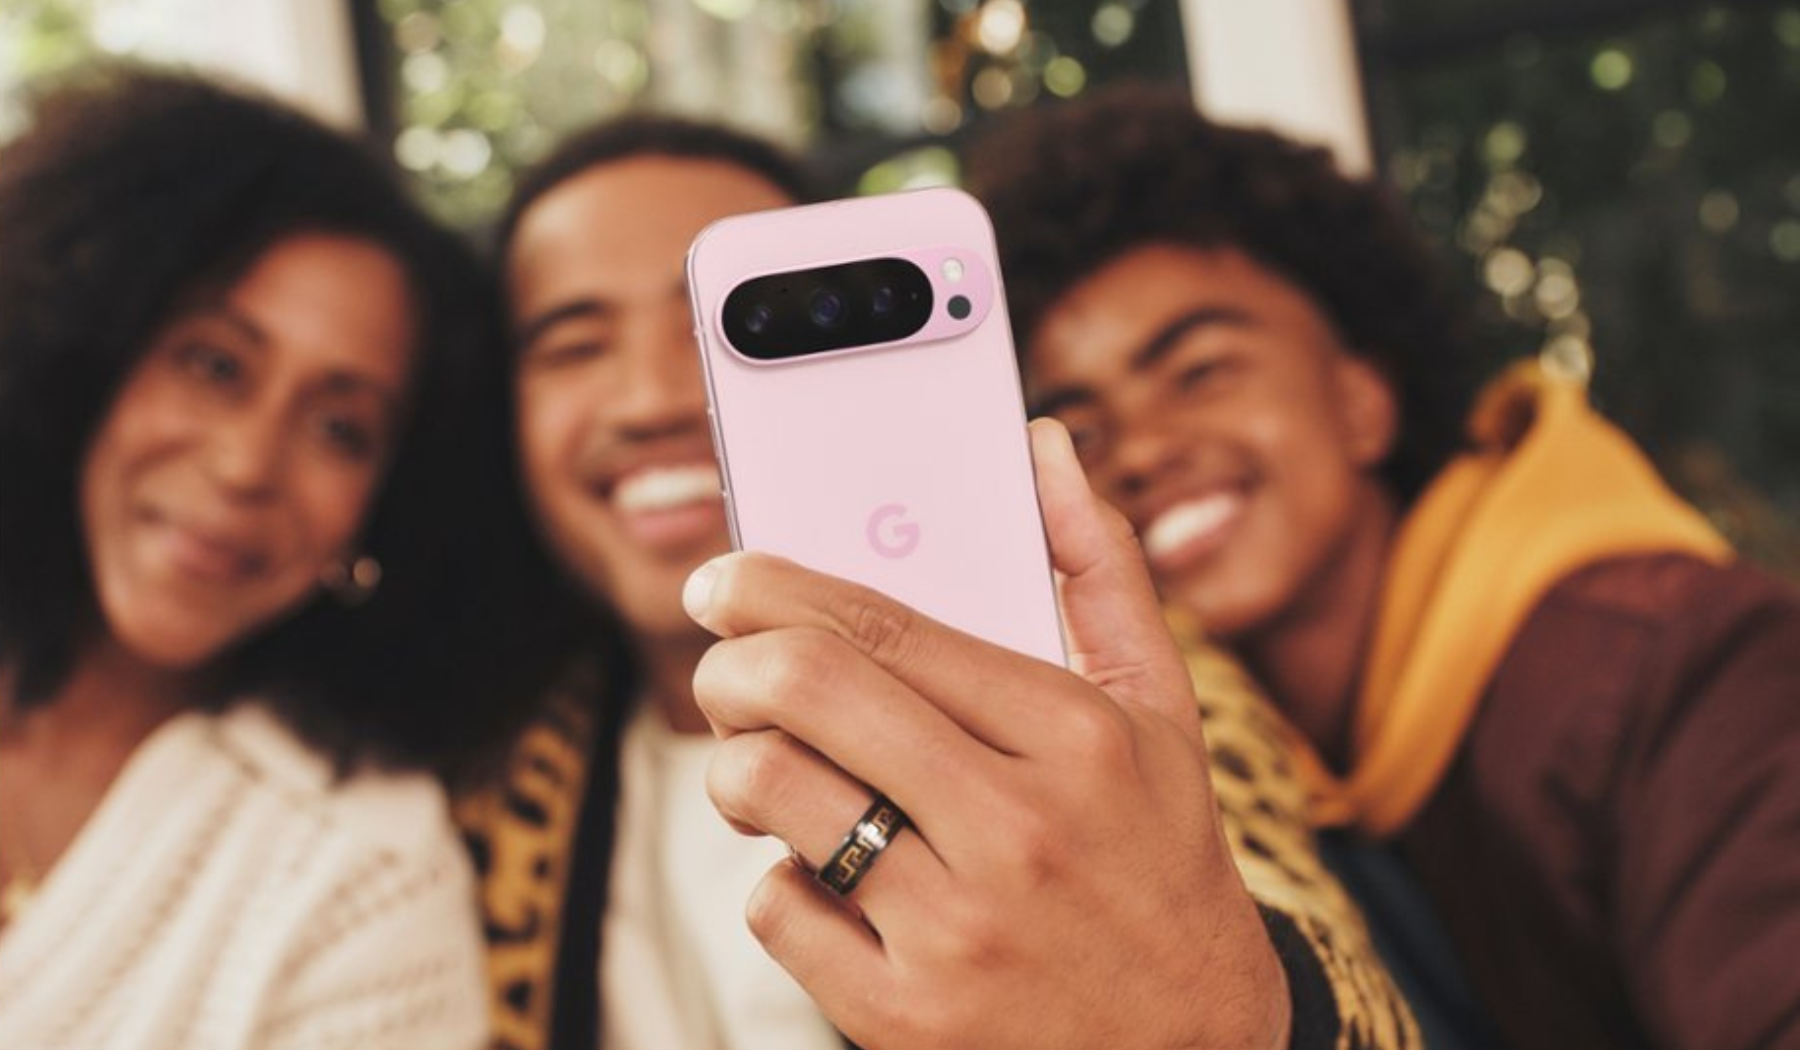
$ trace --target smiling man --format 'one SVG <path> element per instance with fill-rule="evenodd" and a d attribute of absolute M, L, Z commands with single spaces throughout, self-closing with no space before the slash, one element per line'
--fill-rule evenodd
<path fill-rule="evenodd" d="M 509 228 L 506 259 L 510 307 L 518 332 L 515 344 L 519 451 L 529 503 L 550 550 L 588 593 L 604 596 L 630 633 L 652 696 L 677 730 L 703 731 L 707 726 L 686 698 L 693 665 L 706 642 L 679 605 L 680 584 L 698 563 L 730 549 L 682 266 L 687 245 L 706 223 L 728 215 L 791 204 L 803 190 L 779 169 L 773 152 L 766 161 L 745 145 L 743 161 L 673 156 L 678 140 L 663 152 L 631 151 L 609 162 L 594 162 L 534 195 L 528 184 Z M 622 143 L 631 126 L 613 129 Z"/>
<path fill-rule="evenodd" d="M 1401 1048 L 1416 1045 L 1416 1031 L 1299 820 L 1300 791 L 1251 696 L 1222 676 L 1209 693 L 1206 735 L 1221 757 L 1209 770 L 1193 693 L 1123 526 L 1094 500 L 1054 426 L 1039 433 L 1040 476 L 1063 490 L 1045 516 L 1074 576 L 1090 575 L 1064 613 L 1102 636 L 1082 657 L 1134 667 L 1106 689 L 1073 673 L 946 631 L 922 687 L 848 688 L 894 674 L 844 637 L 825 654 L 820 609 L 857 598 L 845 584 L 758 562 L 713 564 L 730 549 L 682 270 L 688 243 L 714 219 L 806 199 L 796 168 L 766 145 L 710 126 L 634 117 L 576 135 L 522 183 L 499 231 L 511 320 L 517 453 L 538 535 L 577 608 L 551 633 L 567 637 L 570 673 L 521 742 L 498 789 L 466 798 L 460 810 L 481 873 L 497 1031 L 503 1047 L 842 1047 L 844 1032 L 866 1047 L 1052 1045 L 1263 1045 L 1292 1030 L 1292 1046 Z M 842 771 L 852 760 L 814 734 L 834 717 L 861 710 L 859 740 L 895 754 L 877 728 L 906 708 L 948 734 L 943 747 L 979 756 L 991 747 L 933 710 L 963 702 L 1017 712 L 1046 756 L 1009 755 L 955 772 L 950 813 L 919 812 L 849 903 L 868 915 L 902 914 L 907 935 L 876 959 L 825 886 L 800 878 L 777 838 L 745 838 L 733 826 L 774 831 L 820 867 L 876 789 L 908 798 L 920 784 L 859 782 Z M 954 825 L 966 835 L 966 864 L 932 877 L 926 842 L 951 843 Z M 683 588 L 702 596 L 709 563 L 715 579 L 760 578 L 753 588 L 716 583 L 703 628 L 684 611 Z M 909 994 L 873 995 L 882 982 L 918 982 Z M 885 607 L 878 623 L 915 623 L 907 609 Z M 906 522 L 884 522 L 894 544 L 908 543 Z M 701 702 L 730 738 L 715 740 Z"/>
<path fill-rule="evenodd" d="M 1270 621 L 1306 626 L 1281 639 L 1285 646 L 1327 645 L 1355 636 L 1337 623 L 1361 614 L 1361 597 L 1374 586 L 1399 502 L 1377 472 L 1394 439 L 1394 398 L 1376 363 L 1344 349 L 1335 324 L 1301 292 L 1235 248 L 1202 253 L 1154 243 L 1118 259 L 1059 301 L 1033 347 L 1034 410 L 1064 419 L 1095 480 L 1135 524 L 1162 591 L 1222 638 L 1265 637 Z M 1245 652 L 1281 694 L 1306 698 L 1288 705 L 1289 714 L 1310 737 L 1336 738 L 1349 712 L 1340 704 L 1310 704 L 1316 690 L 1280 691 L 1282 673 L 1319 664 L 1306 656 Z"/>
<path fill-rule="evenodd" d="M 569 603 L 550 633 L 570 637 L 563 656 L 572 669 L 519 744 L 502 790 L 465 799 L 461 813 L 482 872 L 498 1037 L 508 1047 L 836 1046 L 836 1036 L 800 990 L 761 951 L 742 926 L 744 902 L 761 873 L 785 855 L 778 845 L 741 839 L 713 811 L 702 786 L 714 738 L 693 699 L 691 677 L 711 640 L 681 609 L 681 585 L 697 565 L 730 549 L 683 272 L 686 247 L 705 224 L 731 214 L 786 205 L 807 196 L 807 187 L 791 161 L 761 142 L 693 123 L 634 117 L 576 134 L 522 182 L 500 226 L 500 261 L 512 328 L 516 450 L 526 503 Z"/>
<path fill-rule="evenodd" d="M 1034 402 L 1069 425 L 1091 478 L 1137 529 L 1165 601 L 1246 663 L 1306 740 L 1315 822 L 1352 827 L 1340 851 L 1413 959 L 1433 959 L 1439 917 L 1481 1003 L 1513 1046 L 1710 1048 L 1800 1046 L 1800 973 L 1788 958 L 1800 928 L 1800 704 L 1800 598 L 1733 557 L 1701 516 L 1669 493 L 1631 441 L 1590 410 L 1580 381 L 1529 362 L 1506 373 L 1477 398 L 1428 254 L 1378 185 L 1341 177 L 1323 151 L 1202 119 L 1183 94 L 1132 87 L 1033 116 L 991 143 L 976 171 L 995 219 Z M 1412 974 L 1427 1003 L 1445 1006 L 1442 1032 L 1481 1042 L 1485 1035 L 1436 960 Z"/>

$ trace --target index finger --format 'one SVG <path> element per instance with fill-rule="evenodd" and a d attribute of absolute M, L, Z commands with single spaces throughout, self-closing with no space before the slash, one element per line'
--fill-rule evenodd
<path fill-rule="evenodd" d="M 793 627 L 808 627 L 830 632 L 939 708 L 965 731 L 995 749 L 1010 754 L 1030 753 L 1030 729 L 1054 688 L 1068 685 L 1069 671 L 956 630 L 866 586 L 817 572 L 773 555 L 745 552 L 722 556 L 697 569 L 682 592 L 685 607 L 698 624 L 725 638 Z"/>
<path fill-rule="evenodd" d="M 768 555 L 736 554 L 707 563 L 695 572 L 684 591 L 684 602 L 696 622 L 722 636 L 799 624 L 833 631 L 933 701 L 976 736 L 1014 754 L 1030 751 L 1013 720 L 1043 713 L 1042 691 L 1058 688 L 1070 696 L 1066 671 L 962 634 L 868 588 L 814 572 Z M 1125 519 L 1090 490 L 1065 429 L 1053 421 L 1036 420 L 1029 427 L 1039 499 L 1052 561 L 1057 571 L 1061 617 L 1073 671 L 1124 708 L 1152 714 L 1198 744 L 1202 734 L 1185 661 L 1167 626 L 1138 543 Z"/>

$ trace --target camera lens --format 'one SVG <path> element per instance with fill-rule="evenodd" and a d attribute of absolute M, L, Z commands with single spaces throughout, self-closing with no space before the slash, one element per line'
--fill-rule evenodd
<path fill-rule="evenodd" d="M 815 292 L 811 299 L 809 307 L 809 315 L 815 326 L 828 329 L 837 327 L 845 318 L 845 302 L 841 295 L 834 290 L 826 288 Z"/>
<path fill-rule="evenodd" d="M 744 320 L 744 328 L 752 334 L 760 334 L 764 332 L 773 318 L 773 311 L 765 304 L 756 304 L 747 313 Z"/>
<path fill-rule="evenodd" d="M 871 305 L 871 312 L 878 317 L 885 317 L 892 313 L 896 302 L 896 296 L 893 288 L 886 286 L 881 286 L 876 288 L 872 296 Z"/>

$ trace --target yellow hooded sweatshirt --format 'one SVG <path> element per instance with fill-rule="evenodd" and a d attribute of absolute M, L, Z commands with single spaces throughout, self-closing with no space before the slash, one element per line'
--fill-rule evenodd
<path fill-rule="evenodd" d="M 1374 837 L 1393 835 L 1411 820 L 1448 770 L 1493 675 L 1523 623 L 1550 589 L 1578 569 L 1612 557 L 1682 551 L 1719 563 L 1731 560 L 1731 548 L 1697 511 L 1668 490 L 1649 461 L 1628 437 L 1590 408 L 1582 380 L 1546 370 L 1535 359 L 1513 367 L 1481 393 L 1469 422 L 1474 449 L 1458 457 L 1430 484 L 1400 525 L 1390 554 L 1371 648 L 1364 666 L 1353 722 L 1348 774 L 1338 776 L 1303 742 L 1297 741 L 1302 774 L 1313 796 L 1313 818 L 1320 825 L 1353 824 Z"/>

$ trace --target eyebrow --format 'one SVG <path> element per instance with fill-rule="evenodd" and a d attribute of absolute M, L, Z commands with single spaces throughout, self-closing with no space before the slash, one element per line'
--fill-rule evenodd
<path fill-rule="evenodd" d="M 1184 339 L 1198 331 L 1216 327 L 1255 327 L 1257 321 L 1250 313 L 1233 306 L 1210 304 L 1189 310 L 1164 325 L 1131 354 L 1129 368 L 1134 372 L 1144 371 L 1168 356 Z M 1032 400 L 1031 415 L 1049 415 L 1059 410 L 1085 405 L 1097 400 L 1096 392 L 1089 386 L 1067 386 L 1050 389 Z"/>
<path fill-rule="evenodd" d="M 249 315 L 240 310 L 227 299 L 221 299 L 200 304 L 189 316 L 196 320 L 215 320 L 226 324 L 259 348 L 265 348 L 270 341 L 267 331 Z"/>
<path fill-rule="evenodd" d="M 591 297 L 583 297 L 563 302 L 535 315 L 520 328 L 513 341 L 514 353 L 522 354 L 538 341 L 548 331 L 560 324 L 577 319 L 588 318 L 604 320 L 610 317 L 616 310 L 611 304 Z"/>

